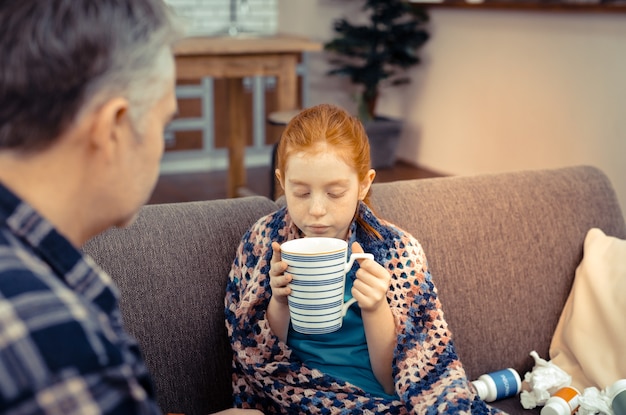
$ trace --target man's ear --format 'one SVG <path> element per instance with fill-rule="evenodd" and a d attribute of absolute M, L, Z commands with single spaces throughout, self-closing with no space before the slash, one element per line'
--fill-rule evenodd
<path fill-rule="evenodd" d="M 129 117 L 129 104 L 126 98 L 116 97 L 107 101 L 96 110 L 93 115 L 93 126 L 90 138 L 94 150 L 101 151 L 108 157 L 113 157 L 126 136 L 132 132 Z"/>

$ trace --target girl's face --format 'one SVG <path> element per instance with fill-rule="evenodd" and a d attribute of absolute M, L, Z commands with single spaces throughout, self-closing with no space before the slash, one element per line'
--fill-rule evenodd
<path fill-rule="evenodd" d="M 284 178 L 278 169 L 276 174 L 284 190 L 287 204 L 290 215 L 300 230 L 308 237 L 330 237 L 345 239 L 357 208 L 358 201 L 363 199 L 367 194 L 375 175 L 375 170 L 370 170 L 363 181 L 359 182 L 357 172 L 332 151 L 312 153 L 298 152 L 290 156 L 285 165 Z"/>

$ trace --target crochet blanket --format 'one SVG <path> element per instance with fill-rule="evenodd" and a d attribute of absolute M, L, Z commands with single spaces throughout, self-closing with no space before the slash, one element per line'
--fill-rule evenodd
<path fill-rule="evenodd" d="M 308 367 L 292 356 L 290 348 L 272 333 L 265 313 L 271 296 L 268 273 L 272 254 L 271 241 L 280 243 L 303 236 L 284 208 L 259 220 L 243 237 L 230 273 L 225 302 L 226 308 L 226 323 L 233 351 L 233 385 L 234 403 L 236 407 L 261 409 L 264 413 L 351 414 L 455 414 L 459 413 L 492 414 L 501 412 L 487 405 L 477 397 L 467 378 L 455 350 L 427 264 L 423 250 L 415 238 L 396 227 L 375 217 L 365 205 L 361 203 L 357 214 L 383 236 L 381 240 L 367 233 L 354 221 L 349 232 L 349 246 L 355 240 L 392 274 L 392 278 L 387 297 L 394 317 L 397 339 L 393 362 L 393 373 L 396 392 L 400 400 L 391 400 L 370 395 L 358 387 Z"/>

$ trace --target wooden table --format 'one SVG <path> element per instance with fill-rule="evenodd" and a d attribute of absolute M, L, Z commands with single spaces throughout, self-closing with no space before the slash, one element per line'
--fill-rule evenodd
<path fill-rule="evenodd" d="M 277 111 L 298 109 L 297 95 L 298 87 L 296 69 L 301 52 L 322 50 L 321 43 L 297 36 L 283 35 L 260 37 L 251 37 L 243 35 L 234 37 L 191 37 L 183 39 L 176 44 L 174 50 L 178 80 L 197 80 L 207 76 L 227 79 L 229 124 L 228 149 L 229 158 L 228 173 L 228 198 L 249 194 L 246 188 L 245 152 L 246 142 L 244 135 L 246 128 L 244 124 L 248 118 L 242 115 L 244 90 L 241 78 L 252 76 L 274 76 L 277 80 Z"/>

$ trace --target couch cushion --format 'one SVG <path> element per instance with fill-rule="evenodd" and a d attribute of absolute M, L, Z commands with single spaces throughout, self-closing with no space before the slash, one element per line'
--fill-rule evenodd
<path fill-rule="evenodd" d="M 113 229 L 89 242 L 84 248 L 113 278 L 121 290 L 121 305 L 126 327 L 138 340 L 156 385 L 158 401 L 164 412 L 184 413 L 189 415 L 213 412 L 232 406 L 232 394 L 230 377 L 231 351 L 225 327 L 224 306 L 225 286 L 236 249 L 243 234 L 257 219 L 276 209 L 276 204 L 261 196 L 237 199 L 146 206 L 141 211 L 133 225 L 126 229 Z"/>
<path fill-rule="evenodd" d="M 528 354 L 535 349 L 543 358 L 548 356 L 550 341 L 571 286 L 575 270 L 582 257 L 583 240 L 588 230 L 595 226 L 609 234 L 625 238 L 626 226 L 614 190 L 604 174 L 594 167 L 572 167 L 559 169 L 419 180 L 374 185 L 371 199 L 378 214 L 411 232 L 423 245 L 459 355 L 470 378 L 512 366 L 522 375 L 531 369 L 534 362 Z"/>

